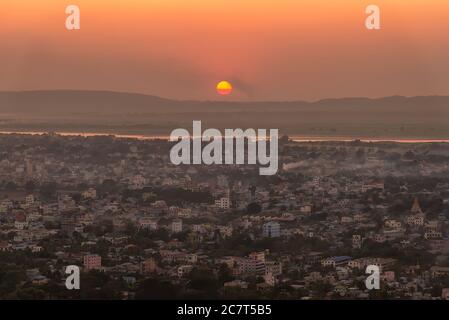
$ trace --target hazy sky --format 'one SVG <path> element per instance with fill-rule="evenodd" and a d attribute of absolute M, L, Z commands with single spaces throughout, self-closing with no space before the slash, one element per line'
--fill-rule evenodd
<path fill-rule="evenodd" d="M 138 92 L 179 99 L 294 100 L 299 99 L 312 100 L 331 97 L 366 96 L 449 94 L 449 0 L 174 0 L 0 0 L 0 90 L 51 89 L 99 89 Z M 365 29 L 365 7 L 369 4 L 380 5 L 382 30 L 374 31 Z M 69 31 L 65 29 L 65 7 L 70 4 L 77 4 L 81 10 L 81 30 Z M 216 94 L 214 85 L 221 80 L 228 80 L 236 87 L 232 96 L 224 98 Z"/>

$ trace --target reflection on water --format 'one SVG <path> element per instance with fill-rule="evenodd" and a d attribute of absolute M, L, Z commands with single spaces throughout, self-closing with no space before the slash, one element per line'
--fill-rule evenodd
<path fill-rule="evenodd" d="M 168 140 L 170 136 L 147 135 L 120 134 L 105 133 L 101 133 L 89 132 L 90 133 L 82 132 L 51 132 L 54 134 L 65 136 L 79 136 L 84 137 L 107 136 L 112 136 L 116 138 L 121 138 L 126 139 L 126 138 L 142 140 L 154 140 L 159 139 L 164 140 Z M 49 132 L 35 131 L 0 131 L 0 134 L 15 134 L 36 135 L 40 135 L 49 134 Z"/>
<path fill-rule="evenodd" d="M 350 137 L 328 136 L 290 136 L 289 138 L 296 142 L 315 142 L 338 141 L 346 141 L 348 142 L 356 140 L 364 142 L 387 142 L 410 143 L 438 143 L 440 142 L 449 143 L 449 139 L 413 139 L 391 138 L 366 138 Z M 83 137 L 106 136 L 112 136 L 116 138 L 146 140 L 168 140 L 170 136 L 156 135 L 126 134 L 99 133 L 95 132 L 55 132 L 53 133 L 63 136 L 79 136 Z M 35 131 L 0 131 L 0 134 L 15 134 L 38 135 L 50 134 L 49 132 Z"/>
<path fill-rule="evenodd" d="M 408 143 L 442 143 L 440 142 L 448 143 L 449 139 L 412 139 L 390 138 L 375 138 L 341 137 L 298 137 L 294 136 L 289 139 L 298 142 L 314 142 L 337 141 L 346 141 L 348 142 L 357 140 L 363 142 L 387 142 Z"/>

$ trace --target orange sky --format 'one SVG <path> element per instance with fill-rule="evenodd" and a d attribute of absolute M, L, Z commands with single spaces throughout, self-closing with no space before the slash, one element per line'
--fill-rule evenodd
<path fill-rule="evenodd" d="M 233 0 L 39 0 L 1 0 L 0 5 L 0 90 L 51 89 L 100 89 L 139 92 L 179 99 L 290 100 L 299 99 L 313 100 L 327 97 L 449 94 L 449 0 Z M 364 28 L 365 8 L 369 4 L 378 4 L 382 11 L 382 31 L 369 31 Z M 67 31 L 65 27 L 65 6 L 76 3 L 81 8 L 81 31 Z M 233 82 L 234 91 L 231 97 L 222 98 L 216 95 L 215 85 L 220 79 Z"/>

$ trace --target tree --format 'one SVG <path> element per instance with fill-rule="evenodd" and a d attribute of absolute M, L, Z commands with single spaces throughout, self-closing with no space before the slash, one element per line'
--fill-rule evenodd
<path fill-rule="evenodd" d="M 46 298 L 47 294 L 41 289 L 33 287 L 29 287 L 19 290 L 17 293 L 18 298 L 22 300 L 42 300 Z"/>
<path fill-rule="evenodd" d="M 232 281 L 235 278 L 232 276 L 232 272 L 231 269 L 225 264 L 221 264 L 218 273 L 218 279 L 221 285 L 222 283 L 222 285 L 226 282 Z"/>
<path fill-rule="evenodd" d="M 0 297 L 4 297 L 8 294 L 15 291 L 19 283 L 25 278 L 23 273 L 19 271 L 12 267 L 13 265 L 7 266 L 9 265 L 0 265 Z M 3 262 L 7 263 L 6 262 L 7 256 L 2 256 Z"/>
<path fill-rule="evenodd" d="M 57 189 L 57 184 L 53 182 L 48 182 L 46 183 L 45 183 L 41 186 L 40 191 L 41 196 L 45 199 L 50 199 L 54 197 Z"/>
<path fill-rule="evenodd" d="M 13 191 L 16 190 L 17 186 L 14 182 L 8 181 L 10 182 L 7 182 L 5 186 L 5 190 L 9 191 Z"/>
<path fill-rule="evenodd" d="M 80 294 L 82 299 L 120 299 L 120 289 L 114 283 L 115 280 L 111 279 L 111 277 L 105 273 L 101 272 L 97 270 L 91 270 L 87 273 L 83 273 L 81 276 L 81 284 Z"/>
<path fill-rule="evenodd" d="M 254 202 L 249 204 L 248 203 L 247 209 L 247 213 L 250 214 L 257 214 L 261 212 L 262 210 L 262 209 L 259 203 Z"/>
<path fill-rule="evenodd" d="M 315 291 L 316 296 L 320 298 L 324 298 L 326 295 L 328 293 L 332 291 L 333 287 L 329 282 L 320 280 L 320 281 L 313 282 L 310 286 L 311 291 Z"/>
<path fill-rule="evenodd" d="M 28 192 L 33 192 L 35 190 L 36 186 L 34 182 L 32 181 L 27 181 L 25 185 L 25 190 Z"/>
<path fill-rule="evenodd" d="M 117 184 L 115 180 L 109 179 L 105 179 L 99 188 L 100 193 L 113 193 L 117 191 Z"/>
<path fill-rule="evenodd" d="M 198 291 L 199 296 L 195 296 L 198 298 L 214 298 L 218 297 L 218 290 L 220 286 L 218 280 L 211 270 L 202 268 L 194 268 L 191 272 L 188 277 L 189 281 L 187 287 L 189 289 L 193 290 Z"/>
<path fill-rule="evenodd" d="M 136 291 L 136 296 L 135 294 L 136 299 L 176 299 L 178 291 L 176 287 L 168 281 L 150 278 L 141 282 L 138 287 Z"/>

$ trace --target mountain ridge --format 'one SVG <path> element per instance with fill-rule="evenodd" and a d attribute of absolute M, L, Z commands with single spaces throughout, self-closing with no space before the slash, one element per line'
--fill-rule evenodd
<path fill-rule="evenodd" d="M 207 108 L 214 107 L 213 111 L 218 111 L 215 107 L 242 108 L 242 110 L 257 111 L 250 107 L 279 107 L 293 111 L 295 107 L 309 107 L 313 106 L 324 107 L 354 107 L 393 106 L 399 107 L 410 106 L 414 107 L 421 106 L 449 106 L 449 96 L 440 95 L 418 96 L 401 96 L 397 95 L 377 98 L 361 97 L 329 98 L 312 101 L 297 100 L 291 101 L 230 101 L 208 100 L 176 100 L 147 94 L 101 90 L 28 90 L 26 91 L 0 91 L 0 112 L 37 112 L 34 106 L 38 105 L 39 112 L 45 111 L 54 112 L 69 111 L 72 107 L 75 112 L 88 111 L 111 111 L 120 113 L 133 112 L 164 112 L 166 108 L 173 109 L 177 107 L 184 111 L 182 106 L 192 107 L 191 111 L 206 111 Z"/>

